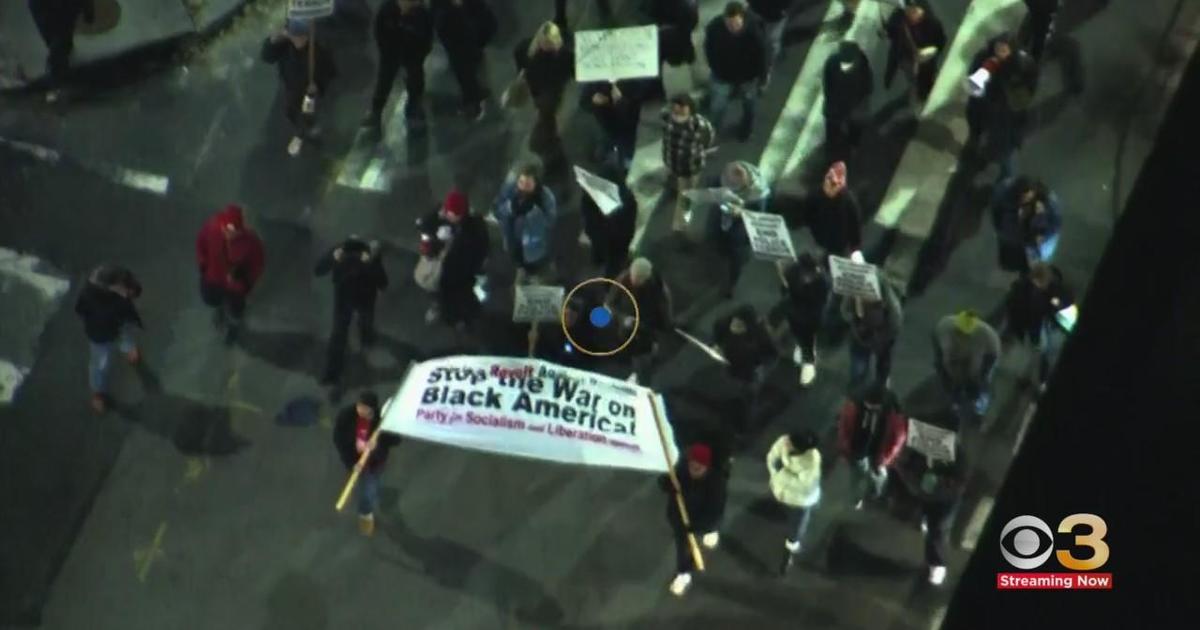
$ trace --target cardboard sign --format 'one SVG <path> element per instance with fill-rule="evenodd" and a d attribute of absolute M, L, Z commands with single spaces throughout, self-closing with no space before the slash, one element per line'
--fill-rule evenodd
<path fill-rule="evenodd" d="M 328 17 L 334 13 L 334 8 L 335 0 L 288 0 L 288 6 L 287 15 L 289 19 L 298 20 L 307 20 Z"/>
<path fill-rule="evenodd" d="M 454 356 L 430 360 L 413 366 L 383 412 L 381 430 L 424 440 L 506 456 L 518 456 L 570 464 L 629 469 L 663 474 L 679 455 L 661 397 L 648 389 L 596 373 L 564 367 L 536 359 L 481 356 Z M 664 422 L 656 422 L 655 406 Z"/>
<path fill-rule="evenodd" d="M 758 258 L 766 260 L 796 260 L 796 255 L 789 231 L 782 216 L 770 213 L 743 211 L 741 216 L 753 251 Z"/>
<path fill-rule="evenodd" d="M 955 462 L 956 432 L 929 424 L 909 417 L 906 446 L 932 459 L 947 462 Z"/>
<path fill-rule="evenodd" d="M 596 81 L 613 81 L 624 79 L 658 77 L 660 68 L 658 34 L 658 27 L 654 25 L 601 30 L 581 31 L 575 33 L 575 61 L 576 81 L 580 83 Z"/>
<path fill-rule="evenodd" d="M 859 263 L 850 259 L 830 255 L 829 260 L 834 293 L 844 296 L 876 301 L 880 300 L 882 296 L 878 275 L 878 270 L 876 266 L 868 263 Z"/>
<path fill-rule="evenodd" d="M 616 184 L 575 165 L 574 169 L 577 182 L 581 187 L 593 200 L 603 215 L 608 216 L 622 206 L 619 188 Z"/>
<path fill-rule="evenodd" d="M 565 292 L 564 287 L 531 285 L 525 286 L 517 285 L 514 305 L 513 322 L 518 323 L 531 323 L 556 322 L 560 321 Z"/>

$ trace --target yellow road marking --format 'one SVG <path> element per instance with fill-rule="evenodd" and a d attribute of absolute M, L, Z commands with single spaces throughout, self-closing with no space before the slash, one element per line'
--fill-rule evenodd
<path fill-rule="evenodd" d="M 152 542 L 148 547 L 140 549 L 134 549 L 133 558 L 139 582 L 144 583 L 151 567 L 154 561 L 165 557 L 165 553 L 162 550 L 162 542 L 168 524 L 164 521 L 159 525 Z"/>

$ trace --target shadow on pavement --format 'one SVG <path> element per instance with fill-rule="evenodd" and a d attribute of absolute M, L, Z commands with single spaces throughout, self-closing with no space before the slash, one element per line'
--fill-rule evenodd
<path fill-rule="evenodd" d="M 203 455 L 224 456 L 233 455 L 249 445 L 248 441 L 234 433 L 232 426 L 232 408 L 219 407 L 173 395 L 167 394 L 149 397 L 146 401 L 133 406 L 116 405 L 115 412 L 120 416 L 140 426 L 151 433 L 170 440 L 179 452 L 188 455 Z"/>
<path fill-rule="evenodd" d="M 273 585 L 267 599 L 267 619 L 262 626 L 263 630 L 323 630 L 329 627 L 329 612 L 325 594 L 320 584 L 308 576 L 294 571 L 286 574 Z"/>
<path fill-rule="evenodd" d="M 988 165 L 980 161 L 963 159 L 949 182 L 930 235 L 920 252 L 915 270 L 906 293 L 910 298 L 920 296 L 947 267 L 954 251 L 961 242 L 978 232 L 993 189 L 992 183 L 977 184 L 976 179 Z"/>

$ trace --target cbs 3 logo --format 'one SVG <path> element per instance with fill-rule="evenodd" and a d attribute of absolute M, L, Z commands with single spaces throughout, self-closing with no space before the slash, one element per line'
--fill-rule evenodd
<path fill-rule="evenodd" d="M 1080 513 L 1067 516 L 1060 521 L 1056 532 L 1063 534 L 1073 534 L 1076 527 L 1085 526 L 1089 531 L 1083 534 L 1074 534 L 1073 547 L 1088 547 L 1092 552 L 1090 557 L 1079 558 L 1069 549 L 1054 549 L 1054 533 L 1046 522 L 1036 516 L 1024 515 L 1013 518 L 1003 527 L 1000 538 L 1000 550 L 1005 560 L 1015 568 L 1025 570 L 1035 569 L 1043 565 L 1053 552 L 1062 566 L 1067 569 L 1077 571 L 1089 571 L 1103 566 L 1108 561 L 1110 550 L 1104 539 L 1107 529 L 1105 520 L 1095 514 Z"/>

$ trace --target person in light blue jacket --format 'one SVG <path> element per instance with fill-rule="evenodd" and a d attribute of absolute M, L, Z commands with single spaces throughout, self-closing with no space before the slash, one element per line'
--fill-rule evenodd
<path fill-rule="evenodd" d="M 771 191 L 765 177 L 755 165 L 744 161 L 737 161 L 728 163 L 716 185 L 733 193 L 730 200 L 713 209 L 709 216 L 709 233 L 719 252 L 727 259 L 728 273 L 724 293 L 726 297 L 732 297 L 744 265 L 752 258 L 752 251 L 742 216 L 742 211 L 766 212 Z"/>
<path fill-rule="evenodd" d="M 1003 270 L 1025 273 L 1033 262 L 1051 262 L 1058 244 L 1062 225 L 1060 201 L 1044 182 L 1027 176 L 1021 176 L 1001 182 L 992 203 L 993 221 L 997 234 L 999 249 L 999 263 Z"/>
<path fill-rule="evenodd" d="M 557 216 L 557 203 L 554 193 L 542 183 L 538 168 L 533 165 L 523 165 L 515 170 L 506 180 L 495 201 L 494 215 L 500 226 L 505 250 L 511 255 L 518 272 L 518 282 L 522 282 L 526 277 L 536 275 L 546 270 L 552 261 L 552 235 Z"/>

